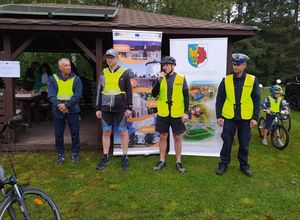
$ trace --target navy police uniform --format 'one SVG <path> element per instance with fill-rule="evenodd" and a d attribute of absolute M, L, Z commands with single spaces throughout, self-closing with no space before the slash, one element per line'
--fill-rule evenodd
<path fill-rule="evenodd" d="M 253 111 L 252 118 L 248 120 L 242 119 L 241 114 L 241 105 L 237 103 L 241 103 L 241 98 L 246 75 L 245 71 L 241 77 L 237 77 L 235 73 L 233 76 L 233 82 L 234 88 L 235 100 L 234 115 L 233 119 L 227 119 L 222 116 L 222 109 L 226 99 L 225 78 L 222 81 L 219 86 L 216 103 L 216 118 L 224 118 L 223 131 L 221 135 L 223 142 L 222 151 L 221 149 L 220 156 L 221 161 L 219 164 L 219 168 L 222 167 L 226 169 L 231 160 L 231 150 L 234 136 L 237 129 L 239 143 L 238 158 L 240 163 L 240 167 L 242 171 L 249 167 L 248 160 L 248 154 L 249 142 L 251 138 L 251 132 L 250 123 L 251 119 L 258 120 L 259 116 L 260 108 L 260 92 L 258 83 L 255 77 L 253 87 L 251 94 L 251 98 L 253 102 Z M 232 54 L 232 64 L 241 64 L 245 62 L 249 59 L 246 55 L 242 54 Z M 225 171 L 224 172 L 216 174 L 223 174 Z"/>

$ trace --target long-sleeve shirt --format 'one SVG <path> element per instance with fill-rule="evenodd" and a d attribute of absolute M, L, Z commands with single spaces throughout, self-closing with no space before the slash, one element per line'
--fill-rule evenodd
<path fill-rule="evenodd" d="M 57 109 L 58 104 L 64 103 L 68 109 L 70 114 L 71 113 L 76 113 L 80 112 L 80 109 L 79 104 L 82 94 L 82 84 L 80 78 L 73 73 L 70 73 L 69 77 L 68 78 L 64 78 L 60 72 L 57 73 L 58 78 L 65 81 L 66 80 L 75 77 L 73 85 L 73 96 L 69 99 L 71 100 L 61 100 L 57 99 L 58 87 L 57 83 L 53 75 L 49 77 L 48 86 L 48 97 L 49 101 L 53 104 L 52 107 L 52 112 L 59 115 L 64 114 Z"/>
<path fill-rule="evenodd" d="M 219 86 L 216 101 L 216 117 L 219 118 L 223 118 L 222 115 L 222 109 L 226 98 L 225 79 L 224 77 Z M 251 93 L 251 97 L 254 105 L 252 119 L 257 120 L 258 120 L 260 111 L 260 92 L 258 84 L 256 77 L 255 78 L 252 92 Z M 246 73 L 243 73 L 241 77 L 237 77 L 234 73 L 233 79 L 234 83 L 235 95 L 235 99 L 236 103 L 240 103 L 243 87 L 246 76 Z M 233 120 L 241 120 L 241 110 L 240 105 L 236 105 L 236 108 L 234 108 L 234 112 L 235 111 Z"/>
<path fill-rule="evenodd" d="M 172 100 L 173 88 L 174 81 L 177 73 L 174 72 L 170 77 L 170 75 L 166 75 L 167 87 L 167 95 L 168 101 L 170 104 Z M 184 98 L 184 112 L 188 114 L 189 102 L 189 92 L 187 82 L 185 78 L 184 79 L 183 86 L 182 90 Z M 152 90 L 152 95 L 153 97 L 157 97 L 159 95 L 160 89 L 160 83 L 161 81 L 157 79 L 154 84 L 154 86 Z"/>
<path fill-rule="evenodd" d="M 265 98 L 261 104 L 262 108 L 265 110 L 270 109 L 271 105 L 270 100 L 268 95 L 266 98 L 265 96 Z M 280 111 L 283 110 L 288 110 L 287 103 L 285 100 L 282 100 L 280 104 Z M 273 98 L 276 103 L 279 99 L 278 98 L 276 99 L 275 97 L 271 96 L 272 100 Z"/>
<path fill-rule="evenodd" d="M 131 69 L 127 69 L 122 75 L 119 80 L 118 84 L 121 91 L 124 91 L 126 95 L 122 98 L 126 99 L 120 101 L 125 104 L 121 105 L 118 109 L 114 108 L 110 109 L 106 106 L 102 106 L 102 92 L 105 86 L 105 78 L 102 70 L 101 74 L 100 72 L 100 77 L 98 83 L 97 91 L 96 106 L 96 111 L 100 110 L 106 112 L 123 112 L 127 110 L 125 109 L 132 109 L 133 102 L 132 99 L 133 95 L 132 94 L 132 88 L 130 80 Z M 121 67 L 119 66 L 113 71 L 115 72 Z M 109 68 L 107 69 L 113 74 Z"/>

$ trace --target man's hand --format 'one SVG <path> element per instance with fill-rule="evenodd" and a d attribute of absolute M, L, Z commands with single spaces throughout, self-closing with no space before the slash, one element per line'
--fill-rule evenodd
<path fill-rule="evenodd" d="M 132 116 L 132 111 L 130 110 L 126 110 L 125 112 L 125 116 L 128 118 Z"/>
<path fill-rule="evenodd" d="M 181 118 L 183 122 L 184 122 L 188 121 L 189 117 L 188 114 L 185 113 L 182 117 L 183 118 Z"/>
<path fill-rule="evenodd" d="M 252 128 L 257 125 L 257 121 L 253 119 L 250 121 L 250 128 Z"/>
<path fill-rule="evenodd" d="M 270 109 L 266 109 L 266 113 L 268 114 L 272 114 L 271 113 Z"/>
<path fill-rule="evenodd" d="M 64 103 L 61 103 L 57 105 L 58 109 L 63 113 L 65 114 L 70 112 L 69 111 L 67 107 Z"/>
<path fill-rule="evenodd" d="M 222 118 L 218 118 L 217 120 L 217 124 L 221 127 L 223 127 L 224 121 L 224 119 Z"/>
<path fill-rule="evenodd" d="M 161 81 L 162 79 L 166 74 L 165 72 L 161 71 L 158 76 L 158 80 Z"/>
<path fill-rule="evenodd" d="M 96 111 L 96 116 L 98 119 L 102 118 L 102 114 L 101 111 Z"/>

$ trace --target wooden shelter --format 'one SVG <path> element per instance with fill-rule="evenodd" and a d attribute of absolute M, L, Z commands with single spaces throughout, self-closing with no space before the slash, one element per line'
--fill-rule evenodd
<path fill-rule="evenodd" d="M 166 56 L 169 52 L 169 39 L 179 38 L 220 37 L 228 37 L 228 54 L 231 54 L 231 48 L 232 42 L 256 35 L 258 30 L 256 28 L 240 25 L 231 24 L 179 17 L 161 14 L 151 13 L 123 8 L 116 8 L 74 5 L 41 4 L 24 5 L 28 13 L 21 13 L 13 14 L 0 12 L 0 43 L 1 59 L 6 61 L 17 60 L 19 55 L 23 52 L 64 52 L 81 53 L 89 62 L 94 67 L 95 73 L 94 81 L 102 68 L 102 60 L 104 51 L 112 46 L 112 30 L 115 29 L 154 31 L 163 31 L 162 54 Z M 98 9 L 103 11 L 112 10 L 114 15 L 105 14 L 101 17 L 71 16 L 57 15 L 50 13 L 48 15 L 30 14 L 30 8 L 39 7 L 49 8 L 54 7 L 63 9 L 68 8 L 75 10 L 84 9 L 89 10 Z M 10 78 L 5 78 L 6 88 L 0 96 L 0 123 L 2 123 L 15 114 L 15 103 L 14 79 Z M 228 56 L 228 63 L 230 64 L 230 56 Z M 230 65 L 227 65 L 229 70 Z"/>

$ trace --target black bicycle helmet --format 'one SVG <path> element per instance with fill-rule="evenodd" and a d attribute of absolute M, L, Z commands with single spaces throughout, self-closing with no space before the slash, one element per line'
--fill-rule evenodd
<path fill-rule="evenodd" d="M 174 58 L 170 56 L 166 56 L 162 59 L 161 64 L 166 64 L 167 63 L 176 65 L 176 61 L 175 58 Z"/>

